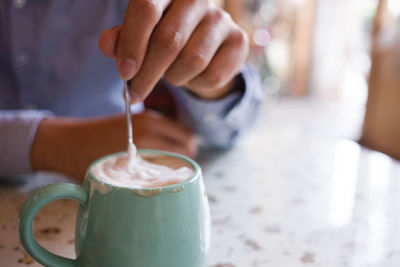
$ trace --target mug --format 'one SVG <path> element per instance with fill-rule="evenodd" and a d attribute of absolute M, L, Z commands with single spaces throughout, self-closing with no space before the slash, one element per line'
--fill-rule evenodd
<path fill-rule="evenodd" d="M 88 170 L 82 186 L 69 183 L 60 183 L 47 186 L 32 195 L 24 204 L 19 217 L 19 239 L 26 251 L 37 261 L 46 266 L 95 266 L 120 267 L 127 266 L 150 267 L 199 267 L 205 265 L 210 241 L 210 215 L 208 202 L 200 167 L 196 162 L 184 156 L 174 153 L 155 150 L 138 150 L 141 155 L 145 154 L 175 157 L 187 162 L 193 167 L 194 173 L 192 177 L 180 183 L 162 187 L 144 188 L 128 188 L 108 184 L 96 178 L 92 171 L 93 166 L 107 158 L 117 156 L 124 152 L 113 154 L 102 158 L 92 163 Z M 62 198 L 74 199 L 80 203 L 78 211 L 75 234 L 75 243 L 76 259 L 71 259 L 56 255 L 46 250 L 37 243 L 33 236 L 32 229 L 33 220 L 39 209 L 51 201 Z"/>

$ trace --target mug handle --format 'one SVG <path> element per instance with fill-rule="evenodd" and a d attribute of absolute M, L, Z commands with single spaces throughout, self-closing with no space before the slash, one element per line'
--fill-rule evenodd
<path fill-rule="evenodd" d="M 18 235 L 22 245 L 29 254 L 38 262 L 46 266 L 76 266 L 77 264 L 76 260 L 63 257 L 54 254 L 46 250 L 40 245 L 37 242 L 34 238 L 32 228 L 33 230 L 33 221 L 37 213 L 43 206 L 52 201 L 58 199 L 65 199 L 65 198 L 77 200 L 80 204 L 85 205 L 88 199 L 88 192 L 81 186 L 70 183 L 59 183 L 47 186 L 34 193 L 24 204 L 21 210 L 18 221 L 19 227 Z"/>

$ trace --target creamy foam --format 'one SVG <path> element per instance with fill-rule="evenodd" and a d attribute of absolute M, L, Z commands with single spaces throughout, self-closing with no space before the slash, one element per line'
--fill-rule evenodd
<path fill-rule="evenodd" d="M 190 178 L 193 174 L 193 169 L 182 160 L 169 156 L 158 156 L 156 155 L 148 156 L 132 155 L 122 154 L 122 155 L 111 157 L 104 160 L 95 165 L 92 170 L 93 174 L 99 179 L 110 184 L 123 187 L 143 188 L 152 187 L 159 187 L 179 183 Z"/>
<path fill-rule="evenodd" d="M 134 143 L 132 142 L 128 142 L 128 154 L 129 160 L 131 163 L 129 164 L 134 164 L 135 160 L 138 156 L 137 153 L 137 149 Z"/>

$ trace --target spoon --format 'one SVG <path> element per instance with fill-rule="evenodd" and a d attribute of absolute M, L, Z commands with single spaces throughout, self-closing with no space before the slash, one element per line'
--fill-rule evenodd
<path fill-rule="evenodd" d="M 127 126 L 128 146 L 128 153 L 129 161 L 132 161 L 133 159 L 136 155 L 137 151 L 136 147 L 133 142 L 133 137 L 132 124 L 131 113 L 130 108 L 131 100 L 128 81 L 124 80 L 124 88 L 125 104 L 126 120 Z"/>

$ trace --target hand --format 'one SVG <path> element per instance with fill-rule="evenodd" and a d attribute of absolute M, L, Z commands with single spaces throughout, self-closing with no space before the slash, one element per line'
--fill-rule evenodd
<path fill-rule="evenodd" d="M 207 99 L 214 99 L 222 97 L 231 90 L 234 76 L 239 73 L 248 53 L 248 38 L 244 31 L 235 24 L 227 13 L 209 0 L 131 0 L 126 11 L 123 25 L 103 32 L 99 40 L 99 47 L 106 56 L 116 59 L 118 69 L 122 78 L 126 80 L 132 79 L 131 83 L 133 103 L 142 101 L 151 91 L 161 78 L 176 86 L 183 86 L 198 96 Z"/>
<path fill-rule="evenodd" d="M 105 155 L 127 150 L 126 120 L 124 115 L 116 115 L 116 116 L 94 119 L 74 119 L 64 118 L 46 119 L 41 122 L 38 129 L 33 146 L 31 158 L 32 164 L 34 170 L 56 171 L 76 178 L 83 179 L 88 166 L 95 160 Z M 134 141 L 138 148 L 143 149 L 158 149 L 170 151 L 186 155 L 190 157 L 194 157 L 196 153 L 196 147 L 193 133 L 185 127 L 155 112 L 145 112 L 141 114 L 133 115 L 134 135 Z"/>

